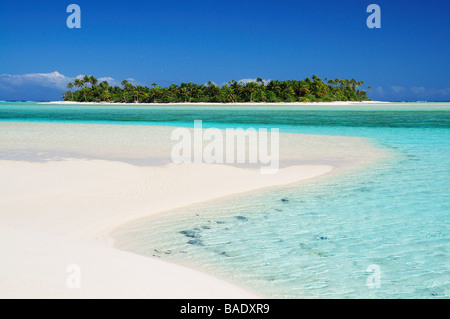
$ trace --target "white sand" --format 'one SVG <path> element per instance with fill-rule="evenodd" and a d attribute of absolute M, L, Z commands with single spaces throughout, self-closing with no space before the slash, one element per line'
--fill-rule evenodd
<path fill-rule="evenodd" d="M 346 106 L 350 105 L 373 104 L 378 104 L 391 103 L 393 102 L 381 101 L 345 101 L 323 102 L 275 102 L 271 103 L 263 102 L 244 102 L 222 103 L 198 102 L 195 103 L 191 102 L 163 103 L 129 103 L 93 102 L 84 102 L 62 101 L 52 101 L 48 102 L 42 102 L 38 104 L 55 104 L 78 105 L 91 105 L 95 104 L 102 105 L 107 105 L 111 106 L 115 105 L 150 106 L 312 106 L 316 105 L 323 106 Z"/>
<path fill-rule="evenodd" d="M 170 133 L 174 128 L 163 127 L 103 125 L 17 123 L 1 123 L 0 128 L 0 255 L 0 298 L 256 298 L 258 295 L 202 273 L 155 259 L 135 255 L 112 248 L 108 233 L 117 227 L 135 219 L 152 215 L 191 204 L 264 188 L 290 184 L 367 164 L 383 155 L 362 139 L 339 137 L 281 134 L 281 169 L 276 175 L 261 175 L 258 168 L 205 164 L 172 164 L 169 159 L 171 146 Z M 67 285 L 67 267 L 73 264 L 79 265 L 81 270 L 81 289 L 70 289 Z"/>

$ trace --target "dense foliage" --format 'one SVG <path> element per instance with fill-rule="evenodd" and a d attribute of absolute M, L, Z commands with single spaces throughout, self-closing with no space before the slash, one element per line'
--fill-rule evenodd
<path fill-rule="evenodd" d="M 78 78 L 67 86 L 69 90 L 63 94 L 64 101 L 91 102 L 161 103 L 188 102 L 214 102 L 219 103 L 242 102 L 306 102 L 357 101 L 369 100 L 365 92 L 358 88 L 365 82 L 353 80 L 342 79 L 329 80 L 325 79 L 326 83 L 314 75 L 312 79 L 283 81 L 273 80 L 265 83 L 260 77 L 253 82 L 243 83 L 234 80 L 220 87 L 212 82 L 199 85 L 191 82 L 178 85 L 174 84 L 168 87 L 162 87 L 152 84 L 150 88 L 139 85 L 135 86 L 125 80 L 121 83 L 122 87 L 111 86 L 105 81 L 99 83 L 95 77 L 89 76 Z M 74 87 L 79 88 L 73 92 Z"/>

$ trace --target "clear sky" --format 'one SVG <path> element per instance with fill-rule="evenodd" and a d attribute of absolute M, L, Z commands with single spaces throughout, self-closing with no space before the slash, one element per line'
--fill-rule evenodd
<path fill-rule="evenodd" d="M 210 80 L 220 85 L 231 80 L 262 78 L 282 80 L 301 79 L 315 74 L 323 78 L 356 78 L 373 87 L 368 96 L 377 100 L 450 100 L 450 0 L 314 0 L 277 1 L 255 0 L 162 0 L 116 0 L 102 1 L 92 0 L 48 1 L 22 0 L 18 1 L 3 1 L 0 5 L 0 100 L 10 99 L 37 100 L 60 99 L 66 83 L 80 74 L 94 75 L 99 78 L 108 78 L 113 84 L 126 78 L 140 84 L 149 86 L 154 82 L 162 86 L 183 82 L 205 83 Z M 365 23 L 369 14 L 365 11 L 372 2 L 381 7 L 381 29 L 369 29 Z M 65 23 L 69 14 L 65 9 L 73 3 L 81 7 L 81 29 L 69 29 Z"/>

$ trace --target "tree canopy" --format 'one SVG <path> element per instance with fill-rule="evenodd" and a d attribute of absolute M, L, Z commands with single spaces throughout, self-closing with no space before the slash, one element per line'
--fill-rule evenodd
<path fill-rule="evenodd" d="M 219 86 L 210 81 L 206 84 L 184 83 L 171 85 L 167 87 L 161 87 L 154 83 L 150 87 L 138 85 L 134 85 L 125 80 L 121 81 L 121 86 L 112 86 L 106 81 L 100 82 L 93 76 L 86 76 L 78 78 L 67 86 L 69 90 L 63 94 L 64 101 L 89 102 L 138 103 L 168 103 L 197 102 L 226 103 L 264 102 L 268 103 L 283 102 L 321 102 L 344 101 L 365 101 L 369 100 L 365 91 L 359 89 L 365 82 L 352 79 L 338 79 L 322 81 L 318 76 L 314 75 L 303 80 L 291 80 L 283 81 L 273 80 L 266 82 L 259 78 L 254 81 L 244 82 L 231 81 L 226 84 Z M 74 87 L 78 89 L 73 91 Z"/>

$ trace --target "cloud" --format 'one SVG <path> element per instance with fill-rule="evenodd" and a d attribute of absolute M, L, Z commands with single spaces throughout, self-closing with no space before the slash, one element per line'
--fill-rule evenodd
<path fill-rule="evenodd" d="M 443 96 L 450 96 L 450 87 L 446 88 L 437 90 L 437 93 Z"/>
<path fill-rule="evenodd" d="M 66 90 L 68 82 L 72 82 L 76 79 L 82 79 L 86 75 L 81 74 L 74 77 L 69 77 L 62 74 L 57 71 L 49 73 L 38 73 L 18 75 L 14 75 L 4 74 L 0 75 L 0 88 L 10 88 L 27 86 L 31 85 L 62 90 Z M 117 85 L 119 86 L 121 82 L 111 77 L 101 77 L 97 79 L 99 83 L 105 81 L 106 81 L 113 86 Z M 127 81 L 134 84 L 139 82 L 132 78 L 128 78 Z"/>
<path fill-rule="evenodd" d="M 237 82 L 244 85 L 251 82 L 256 82 L 256 79 L 242 79 L 238 81 Z M 268 80 L 264 80 L 263 78 L 263 81 L 264 85 L 268 85 L 269 84 L 271 80 L 270 79 Z"/>
<path fill-rule="evenodd" d="M 378 95 L 383 96 L 385 95 L 384 89 L 381 87 L 377 87 L 376 89 L 375 87 L 375 91 Z"/>
<path fill-rule="evenodd" d="M 385 88 L 379 86 L 373 90 L 368 92 L 370 98 L 376 100 L 378 99 L 392 101 L 448 101 L 450 98 L 450 87 L 437 89 L 435 88 L 429 88 L 421 86 L 415 86 L 407 88 L 400 86 L 392 86 L 388 89 L 383 89 Z"/>
<path fill-rule="evenodd" d="M 34 73 L 18 75 L 4 74 L 0 74 L 0 100 L 33 100 L 37 101 L 60 100 L 63 92 L 67 90 L 66 85 L 75 78 L 68 77 L 56 71 L 49 73 Z"/>
<path fill-rule="evenodd" d="M 111 86 L 118 86 L 120 85 L 119 81 L 118 81 L 111 77 L 100 77 L 102 78 L 98 78 L 98 83 L 105 82 L 103 81 L 109 82 L 107 83 Z"/>
<path fill-rule="evenodd" d="M 416 87 L 411 87 L 410 91 L 412 92 L 414 96 L 420 99 L 433 99 L 437 100 L 448 99 L 450 95 L 450 88 L 446 88 L 438 89 L 434 88 Z"/>
<path fill-rule="evenodd" d="M 397 94 L 405 92 L 407 90 L 403 87 L 399 86 L 391 86 L 391 89 L 393 93 Z"/>
<path fill-rule="evenodd" d="M 12 89 L 15 87 L 28 86 L 30 85 L 43 87 L 48 88 L 61 89 L 65 89 L 68 83 L 73 80 L 73 78 L 67 77 L 56 71 L 51 73 L 39 73 L 18 75 L 14 75 L 4 74 L 0 75 L 0 85 L 7 88 Z"/>
<path fill-rule="evenodd" d="M 78 75 L 75 77 L 66 76 L 56 71 L 49 73 L 35 73 L 18 75 L 0 74 L 0 100 L 34 100 L 39 101 L 56 100 L 60 100 L 63 92 L 67 91 L 67 84 L 74 81 L 77 79 L 82 79 L 85 75 Z M 120 86 L 120 82 L 111 77 L 100 77 L 98 82 L 106 81 L 113 86 Z M 130 78 L 126 80 L 135 85 L 139 82 L 134 79 Z"/>
<path fill-rule="evenodd" d="M 426 92 L 426 88 L 424 87 L 412 87 L 411 90 L 414 94 L 424 94 Z"/>

